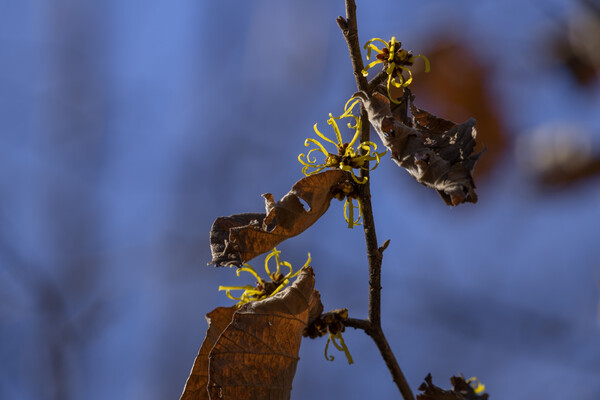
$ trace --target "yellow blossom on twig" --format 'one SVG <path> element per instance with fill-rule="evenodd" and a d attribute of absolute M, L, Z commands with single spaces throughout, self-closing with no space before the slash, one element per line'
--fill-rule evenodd
<path fill-rule="evenodd" d="M 235 306 L 239 306 L 252 301 L 258 301 L 274 295 L 280 292 L 289 283 L 291 279 L 297 276 L 301 271 L 309 266 L 311 259 L 310 253 L 308 253 L 308 258 L 305 264 L 298 271 L 294 272 L 290 262 L 280 260 L 281 251 L 274 248 L 265 259 L 265 270 L 270 281 L 263 280 L 251 265 L 245 264 L 236 271 L 238 278 L 242 271 L 248 272 L 254 276 L 257 281 L 256 286 L 247 285 L 243 286 L 219 286 L 219 291 L 226 291 L 227 296 L 231 299 L 239 301 Z M 274 257 L 275 258 L 276 268 L 275 272 L 271 272 L 269 265 L 269 260 Z M 236 297 L 231 294 L 231 290 L 243 290 L 241 297 Z M 282 267 L 288 268 L 289 272 L 284 275 L 282 271 Z"/>
<path fill-rule="evenodd" d="M 353 169 L 367 169 L 365 165 L 370 161 L 376 161 L 375 166 L 371 170 L 376 168 L 380 159 L 387 151 L 378 153 L 376 144 L 370 141 L 361 142 L 356 149 L 353 147 L 359 138 L 361 129 L 361 118 L 352 114 L 352 110 L 359 100 L 352 98 L 346 103 L 344 113 L 338 117 L 334 117 L 330 112 L 327 123 L 333 127 L 336 137 L 335 141 L 322 134 L 317 128 L 317 124 L 314 125 L 314 131 L 321 139 L 336 146 L 336 152 L 332 153 L 328 152 L 319 140 L 311 138 L 306 139 L 305 146 L 309 147 L 313 144 L 318 147 L 309 150 L 307 154 L 301 153 L 298 157 L 299 162 L 303 165 L 302 172 L 307 176 L 315 174 L 326 168 L 335 168 L 350 172 L 353 180 L 357 183 L 362 184 L 367 181 L 367 176 L 360 180 L 356 175 Z M 348 142 L 344 142 L 338 125 L 337 120 L 348 118 L 354 119 L 355 124 L 348 123 L 348 127 L 355 131 L 352 139 Z M 311 154 L 316 151 L 324 154 L 325 160 L 320 164 L 314 154 L 311 159 Z"/>
<path fill-rule="evenodd" d="M 472 377 L 465 381 L 473 388 L 473 390 L 476 394 L 480 394 L 484 392 L 485 390 L 485 385 L 479 381 L 480 380 L 476 377 Z"/>
<path fill-rule="evenodd" d="M 345 200 L 344 205 L 344 216 L 345 220 L 348 224 L 348 228 L 352 229 L 356 225 L 361 225 L 362 211 L 362 204 L 358 195 L 356 184 L 351 181 L 345 181 L 333 189 L 333 196 L 339 200 Z M 354 209 L 358 207 L 358 217 L 354 219 Z M 353 200 L 357 200 L 358 206 L 354 206 Z"/>
<path fill-rule="evenodd" d="M 429 60 L 425 56 L 421 55 L 412 56 L 412 52 L 402 49 L 401 42 L 397 42 L 393 36 L 389 42 L 387 42 L 380 38 L 374 38 L 368 41 L 364 46 L 367 51 L 367 60 L 370 60 L 372 50 L 376 53 L 376 60 L 367 65 L 362 71 L 363 76 L 368 76 L 368 70 L 378 64 L 383 64 L 384 69 L 388 75 L 387 86 L 387 92 L 388 96 L 392 102 L 399 104 L 399 102 L 393 99 L 390 93 L 390 84 L 398 88 L 402 87 L 406 87 L 412 83 L 412 73 L 410 69 L 417 58 L 422 58 L 425 63 L 425 72 L 429 72 L 430 68 Z M 379 49 L 373 42 L 379 42 L 383 43 L 385 47 Z M 405 80 L 403 76 L 403 71 L 408 72 L 408 78 Z"/>
<path fill-rule="evenodd" d="M 343 338 L 341 332 L 334 334 L 330 332 L 327 341 L 324 352 L 325 358 L 329 361 L 334 361 L 335 357 L 332 355 L 328 355 L 328 351 L 329 343 L 333 343 L 337 350 L 344 352 L 348 361 L 350 365 L 354 362 L 348 348 L 345 343 Z M 339 345 L 336 341 L 336 339 L 340 341 Z"/>

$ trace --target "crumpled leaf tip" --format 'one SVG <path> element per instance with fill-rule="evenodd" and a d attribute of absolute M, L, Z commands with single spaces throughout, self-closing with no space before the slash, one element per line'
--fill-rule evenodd
<path fill-rule="evenodd" d="M 303 232 L 316 222 L 327 210 L 333 197 L 333 189 L 350 176 L 347 172 L 340 170 L 330 170 L 308 176 L 295 183 L 290 191 L 280 200 L 276 202 L 271 194 L 264 194 L 265 200 L 265 213 L 246 213 L 217 218 L 212 225 L 210 235 L 210 243 L 212 258 L 208 265 L 213 264 L 217 267 L 231 265 L 239 266 L 257 256 L 267 252 L 285 240 Z M 309 206 L 305 210 L 301 199 Z"/>

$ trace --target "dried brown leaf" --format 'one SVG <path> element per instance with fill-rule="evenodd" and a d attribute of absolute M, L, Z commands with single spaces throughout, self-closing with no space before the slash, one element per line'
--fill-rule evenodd
<path fill-rule="evenodd" d="M 218 266 L 231 265 L 240 265 L 259 255 L 269 251 L 278 244 L 289 238 L 300 234 L 318 220 L 328 209 L 332 197 L 332 189 L 347 178 L 347 173 L 340 170 L 330 170 L 306 177 L 295 183 L 291 190 L 278 202 L 274 201 L 271 193 L 264 194 L 266 206 L 266 213 L 249 213 L 216 218 L 211 229 L 210 239 L 212 258 L 211 264 Z M 305 209 L 300 199 L 304 200 L 308 204 L 309 210 Z"/>
<path fill-rule="evenodd" d="M 192 370 L 184 388 L 184 390 L 180 400 L 209 400 L 207 388 L 208 382 L 209 353 L 221 334 L 230 323 L 236 310 L 235 306 L 232 307 L 220 307 L 207 314 L 206 318 L 209 325 L 205 339 L 194 362 Z"/>
<path fill-rule="evenodd" d="M 452 388 L 451 390 L 444 390 L 433 384 L 431 374 L 428 374 L 424 382 L 418 389 L 424 393 L 417 395 L 417 400 L 485 400 L 489 397 L 487 393 L 484 393 L 480 395 L 476 394 L 473 388 L 461 377 L 457 377 L 455 376 L 451 378 Z"/>
<path fill-rule="evenodd" d="M 310 268 L 301 273 L 293 285 L 276 295 L 261 301 L 247 303 L 236 312 L 231 323 L 222 334 L 210 352 L 209 360 L 209 394 L 211 399 L 259 400 L 264 399 L 289 399 L 298 358 L 298 354 L 302 336 L 302 332 L 308 323 L 310 314 L 316 314 L 309 306 L 322 307 L 319 294 L 314 289 L 314 275 Z"/>
<path fill-rule="evenodd" d="M 407 170 L 419 183 L 435 189 L 446 203 L 453 206 L 466 202 L 477 203 L 475 185 L 471 174 L 474 166 L 481 153 L 473 154 L 476 135 L 475 120 L 471 119 L 461 124 L 457 124 L 437 117 L 411 105 L 414 127 L 403 123 L 404 117 L 397 112 L 393 112 L 388 97 L 376 92 L 371 95 L 360 91 L 354 96 L 361 99 L 368 113 L 371 122 L 383 143 L 391 152 L 392 159 L 400 166 Z"/>
<path fill-rule="evenodd" d="M 314 288 L 314 271 L 309 267 L 301 272 L 294 284 L 276 295 L 263 300 L 248 303 L 239 308 L 217 308 L 207 315 L 209 328 L 183 392 L 181 400 L 236 399 L 234 400 L 289 399 L 293 379 L 295 372 L 302 332 L 314 316 L 320 315 L 323 309 L 320 299 L 320 295 Z"/>
<path fill-rule="evenodd" d="M 464 40 L 456 36 L 453 22 L 449 19 L 441 30 L 432 33 L 432 45 L 422 54 L 426 54 L 433 68 L 426 75 L 420 67 L 413 70 L 413 81 L 410 86 L 413 93 L 418 93 L 419 104 L 424 104 L 435 109 L 438 114 L 454 121 L 463 120 L 470 117 L 476 118 L 478 134 L 477 141 L 484 143 L 488 148 L 484 157 L 478 161 L 474 176 L 478 181 L 490 178 L 488 172 L 497 166 L 509 145 L 509 137 L 504 116 L 505 112 L 495 89 L 492 85 L 498 70 L 493 64 L 486 63 L 476 50 Z"/>

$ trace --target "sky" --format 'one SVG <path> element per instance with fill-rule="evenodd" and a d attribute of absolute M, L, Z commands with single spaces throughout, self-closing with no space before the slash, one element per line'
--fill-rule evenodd
<path fill-rule="evenodd" d="M 209 228 L 216 217 L 264 210 L 263 192 L 280 199 L 302 175 L 297 158 L 315 123 L 325 128 L 329 113 L 340 114 L 346 101 L 356 90 L 347 48 L 334 18 L 345 13 L 342 1 L 122 1 L 23 0 L 18 2 L 0 1 L 0 351 L 0 399 L 178 398 L 206 331 L 205 313 L 234 303 L 216 289 L 221 285 L 249 284 L 228 268 L 210 268 Z M 487 103 L 501 129 L 501 140 L 481 131 L 490 161 L 476 178 L 479 203 L 450 208 L 432 191 L 420 185 L 386 157 L 372 174 L 371 189 L 378 239 L 391 241 L 383 260 L 382 326 L 414 393 L 429 372 L 437 385 L 448 388 L 450 375 L 478 376 L 492 399 L 569 398 L 596 400 L 600 395 L 600 251 L 597 235 L 600 218 L 600 184 L 596 177 L 556 188 L 540 184 L 537 159 L 563 160 L 549 155 L 573 145 L 577 162 L 600 150 L 599 82 L 580 86 L 566 68 L 551 58 L 549 50 L 583 8 L 568 0 L 528 1 L 380 1 L 357 2 L 359 40 L 396 37 L 408 48 L 426 56 L 450 38 L 466 52 L 446 66 L 433 63 L 431 75 L 415 75 L 415 99 L 443 118 L 460 103 L 441 104 L 443 81 L 466 88 L 480 70 Z M 353 318 L 367 316 L 368 278 L 363 231 L 345 227 L 341 202 L 333 201 L 329 210 L 312 228 L 278 246 L 286 260 L 301 267 L 310 251 L 325 310 L 346 307 Z M 397 397 L 396 388 L 372 341 L 362 332 L 348 329 L 344 336 L 356 364 L 348 365 L 340 352 L 332 363 L 323 358 L 325 339 L 303 341 L 291 399 Z M 442 81 L 433 81 L 435 70 L 454 72 Z M 251 263 L 259 268 L 262 256 Z"/>

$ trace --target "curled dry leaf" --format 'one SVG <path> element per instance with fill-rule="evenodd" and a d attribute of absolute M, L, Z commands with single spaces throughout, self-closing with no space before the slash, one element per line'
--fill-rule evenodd
<path fill-rule="evenodd" d="M 233 306 L 231 307 L 219 307 L 206 315 L 206 319 L 209 325 L 204 342 L 202 344 L 196 359 L 180 400 L 209 400 L 207 388 L 208 382 L 209 355 L 210 351 L 222 333 L 230 323 L 237 308 Z"/>
<path fill-rule="evenodd" d="M 453 206 L 466 202 L 477 203 L 475 185 L 471 174 L 474 166 L 481 153 L 473 154 L 476 136 L 475 120 L 471 119 L 461 124 L 457 124 L 437 117 L 411 105 L 412 127 L 402 122 L 405 118 L 398 112 L 401 108 L 395 108 L 394 113 L 387 97 L 377 92 L 369 95 L 365 92 L 357 92 L 354 96 L 361 99 L 371 122 L 383 143 L 391 152 L 392 159 L 400 166 L 407 170 L 419 183 L 435 189 L 446 203 Z"/>
<path fill-rule="evenodd" d="M 455 376 L 451 378 L 452 388 L 451 390 L 444 390 L 433 384 L 431 374 L 428 374 L 424 382 L 418 389 L 424 393 L 417 395 L 417 400 L 485 400 L 489 397 L 487 393 L 477 394 L 471 385 L 464 380 L 464 378 Z"/>
<path fill-rule="evenodd" d="M 183 393 L 181 400 L 227 399 L 243 400 L 280 399 L 289 399 L 297 363 L 302 333 L 312 317 L 320 315 L 323 309 L 318 292 L 314 290 L 314 274 L 310 266 L 300 274 L 294 284 L 275 296 L 263 300 L 247 303 L 232 313 L 232 308 L 219 308 L 210 313 L 210 326 Z M 228 318 L 228 322 L 223 326 L 222 322 Z"/>
<path fill-rule="evenodd" d="M 211 263 L 217 266 L 230 265 L 240 265 L 259 255 L 269 251 L 278 244 L 289 238 L 300 234 L 318 220 L 328 209 L 332 197 L 332 189 L 338 185 L 347 178 L 347 173 L 340 170 L 330 170 L 306 177 L 295 183 L 291 190 L 280 201 L 274 202 L 272 194 L 268 193 L 263 195 L 266 205 L 266 213 L 249 213 L 216 218 L 211 229 L 210 240 L 212 259 Z M 308 204 L 309 210 L 305 209 L 300 199 L 304 200 Z"/>

